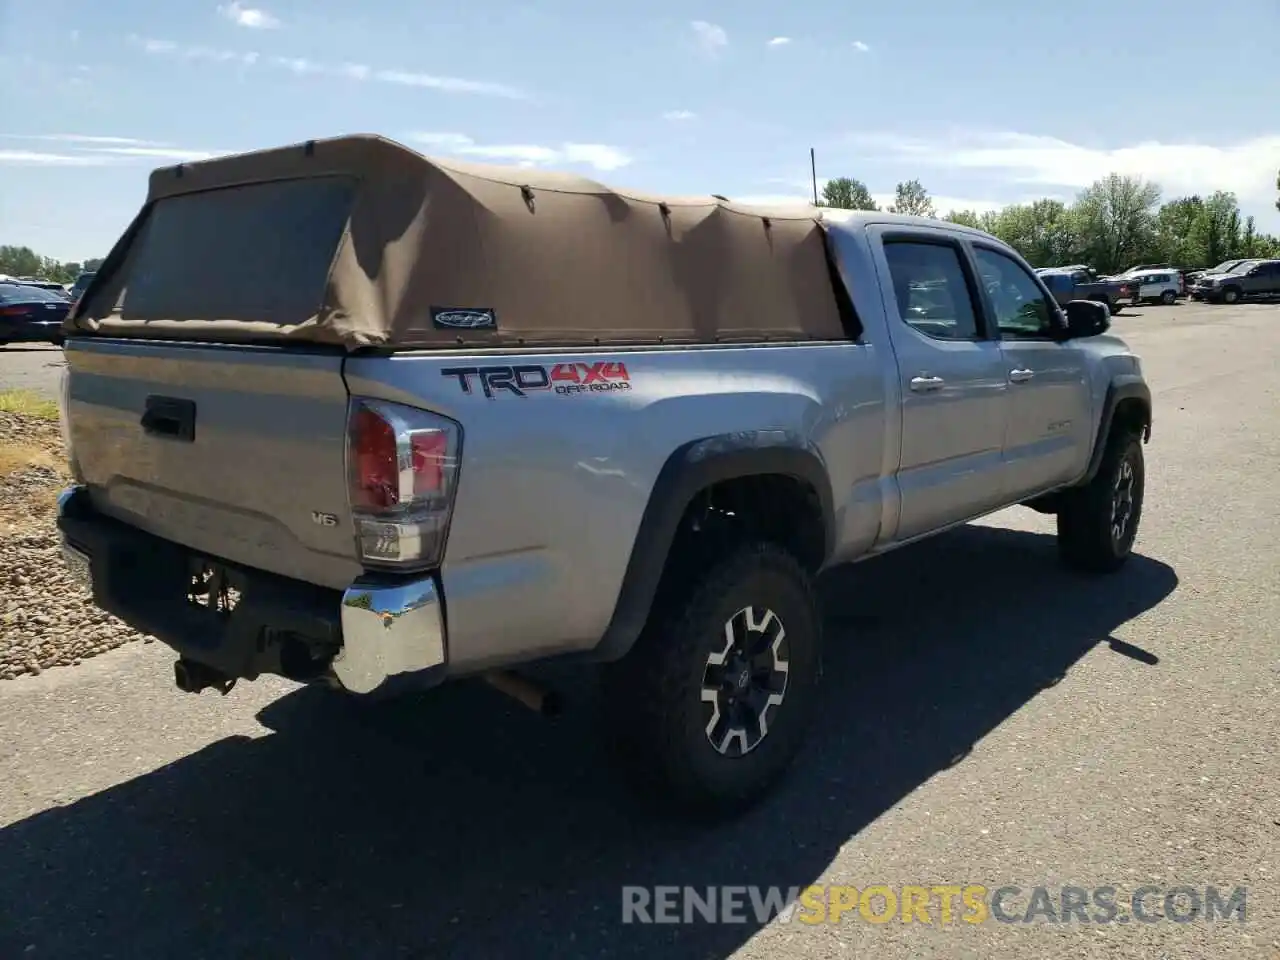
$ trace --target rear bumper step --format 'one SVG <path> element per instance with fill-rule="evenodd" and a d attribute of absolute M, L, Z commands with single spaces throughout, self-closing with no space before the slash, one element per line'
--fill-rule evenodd
<path fill-rule="evenodd" d="M 252 679 L 268 673 L 303 682 L 327 682 L 353 693 L 381 695 L 439 684 L 447 671 L 447 647 L 441 595 L 434 575 L 407 578 L 382 576 L 359 579 L 342 592 L 203 556 L 97 512 L 85 487 L 70 487 L 59 496 L 57 521 L 67 565 L 92 593 L 95 604 L 139 631 L 154 636 L 185 658 L 232 678 Z M 228 598 L 227 610 L 198 605 L 190 599 L 193 572 L 201 567 L 214 571 L 219 595 Z"/>

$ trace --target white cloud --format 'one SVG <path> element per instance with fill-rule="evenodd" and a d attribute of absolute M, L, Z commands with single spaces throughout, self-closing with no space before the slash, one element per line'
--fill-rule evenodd
<path fill-rule="evenodd" d="M 931 193 L 930 197 L 937 215 L 942 216 L 954 211 L 972 211 L 980 214 L 991 211 L 998 211 L 1010 205 L 1009 202 L 978 198 L 935 195 Z M 895 202 L 895 193 L 874 193 L 871 198 L 884 210 Z"/>
<path fill-rule="evenodd" d="M 852 43 L 853 48 L 858 52 L 865 53 L 870 51 L 869 45 L 862 41 L 859 40 Z"/>
<path fill-rule="evenodd" d="M 228 151 L 193 150 L 174 147 L 102 147 L 91 148 L 88 152 L 117 157 L 140 158 L 189 162 L 208 159 L 224 154 Z"/>
<path fill-rule="evenodd" d="M 1269 209 L 1275 200 L 1277 158 L 1280 154 L 1280 132 L 1222 145 L 1149 141 L 1113 148 L 1088 147 L 1057 138 L 1010 132 L 957 134 L 945 139 L 918 139 L 891 134 L 859 135 L 849 139 L 863 151 L 875 151 L 913 171 L 922 167 L 956 168 L 989 174 L 1009 182 L 1077 191 L 1112 172 L 1146 179 L 1161 184 L 1167 197 L 1224 190 L 1235 192 L 1243 205 Z"/>
<path fill-rule="evenodd" d="M 690 111 L 681 109 L 669 111 L 663 114 L 663 119 L 674 122 L 680 122 L 692 120 L 696 118 L 696 114 Z"/>
<path fill-rule="evenodd" d="M 43 166 L 100 166 L 110 162 L 108 158 L 84 154 L 63 154 L 33 151 L 0 149 L 0 165 Z"/>
<path fill-rule="evenodd" d="M 447 92 L 468 93 L 518 100 L 530 99 L 527 94 L 515 88 L 502 84 L 485 81 L 478 81 L 410 72 L 391 70 L 381 70 L 371 75 L 378 81 L 403 85 L 435 89 Z"/>
<path fill-rule="evenodd" d="M 420 132 L 412 134 L 409 138 L 422 145 L 449 150 L 464 149 L 475 144 L 473 139 L 463 134 L 443 132 L 435 133 Z"/>
<path fill-rule="evenodd" d="M 258 61 L 259 55 L 255 52 L 220 49 L 199 45 L 181 45 L 173 41 L 160 39 L 146 38 L 130 35 L 130 41 L 139 46 L 148 54 L 174 57 L 179 59 L 204 61 L 218 63 L 238 63 L 249 67 Z"/>
<path fill-rule="evenodd" d="M 493 145 L 479 144 L 466 135 L 457 133 L 413 133 L 409 139 L 432 150 L 454 155 L 530 167 L 556 164 L 583 165 L 601 171 L 611 171 L 629 165 L 633 159 L 619 148 L 601 144 L 564 143 L 559 147 L 527 144 Z"/>
<path fill-rule="evenodd" d="M 290 58 L 277 56 L 271 58 L 271 63 L 276 66 L 282 67 L 300 75 L 311 73 L 318 73 L 323 72 L 323 66 L 303 58 Z"/>
<path fill-rule="evenodd" d="M 731 196 L 732 201 L 751 205 L 784 207 L 808 205 L 812 203 L 812 186 L 807 183 L 803 185 L 796 183 L 790 192 L 766 194 Z M 969 197 L 937 196 L 930 194 L 936 211 L 941 216 L 953 211 L 972 210 L 978 213 L 998 210 L 1008 205 L 1007 202 Z M 893 193 L 873 193 L 872 198 L 882 210 L 893 204 L 895 197 Z M 825 178 L 819 178 L 818 185 L 819 197 L 826 182 Z M 770 182 L 791 183 L 783 179 Z"/>
<path fill-rule="evenodd" d="M 218 12 L 227 19 L 239 26 L 252 29 L 272 29 L 277 28 L 281 25 L 279 19 L 263 9 L 247 7 L 234 0 L 228 5 L 218 7 Z"/>
<path fill-rule="evenodd" d="M 695 35 L 696 41 L 701 49 L 706 53 L 713 56 L 717 54 L 728 45 L 728 37 L 726 32 L 721 26 L 704 21 L 698 20 L 691 23 L 691 27 Z"/>
<path fill-rule="evenodd" d="M 263 60 L 256 52 L 219 49 L 200 46 L 186 46 L 167 40 L 131 36 L 130 41 L 150 54 L 188 60 L 196 60 L 252 66 L 259 63 L 301 76 L 333 77 L 358 81 L 370 80 L 404 86 L 417 87 L 453 93 L 464 93 L 518 100 L 531 99 L 527 93 L 506 84 L 391 69 L 376 70 L 368 65 L 352 63 L 332 64 L 294 57 L 276 56 Z"/>
<path fill-rule="evenodd" d="M 789 37 L 783 36 L 779 36 L 771 39 L 767 42 L 767 45 L 773 47 L 790 44 L 793 40 Z"/>
<path fill-rule="evenodd" d="M 16 139 L 110 146 L 156 147 L 165 145 L 157 142 L 125 137 L 71 134 L 48 134 L 34 135 L 2 134 L 3 139 Z"/>
<path fill-rule="evenodd" d="M 751 205 L 784 207 L 808 205 L 812 203 L 812 195 L 806 196 L 793 193 L 773 194 L 739 195 L 727 194 L 731 202 Z"/>
<path fill-rule="evenodd" d="M 227 152 L 183 148 L 173 144 L 130 137 L 75 134 L 42 134 L 38 135 L 0 134 L 0 140 L 24 140 L 62 143 L 68 148 L 59 153 L 27 150 L 0 150 L 0 163 L 51 166 L 100 166 L 137 160 L 152 160 L 186 162 L 208 159 Z"/>

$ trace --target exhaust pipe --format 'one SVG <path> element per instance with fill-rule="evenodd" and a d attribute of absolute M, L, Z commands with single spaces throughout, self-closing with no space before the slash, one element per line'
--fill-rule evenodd
<path fill-rule="evenodd" d="M 175 683 L 179 690 L 189 693 L 198 693 L 212 686 L 225 696 L 234 687 L 236 680 L 208 666 L 186 659 L 178 659 L 174 665 Z"/>
<path fill-rule="evenodd" d="M 558 716 L 563 711 L 563 700 L 557 693 L 528 678 L 509 671 L 492 671 L 483 675 L 483 680 L 493 688 L 503 693 L 542 716 L 550 718 Z"/>

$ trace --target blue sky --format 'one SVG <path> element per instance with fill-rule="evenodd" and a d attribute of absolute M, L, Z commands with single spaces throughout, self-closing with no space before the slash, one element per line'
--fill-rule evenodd
<path fill-rule="evenodd" d="M 0 243 L 20 243 L 62 260 L 104 255 L 144 197 L 148 169 L 182 160 L 350 132 L 377 132 L 429 152 L 576 170 L 616 185 L 663 193 L 720 193 L 736 199 L 802 200 L 809 189 L 809 146 L 816 147 L 819 178 L 850 174 L 883 196 L 901 179 L 920 178 L 940 209 L 991 207 L 1044 195 L 1070 199 L 1081 186 L 1112 170 L 1158 180 L 1168 195 L 1233 189 L 1262 229 L 1280 233 L 1274 177 L 1280 164 L 1280 73 L 1275 49 L 1280 9 L 1272 0 L 1077 1 L 1068 6 L 994 0 L 970 5 L 924 0 L 872 4 L 817 0 L 789 5 L 761 0 L 661 0 L 632 4 L 572 0 L 439 2 L 303 0 L 0 0 Z"/>

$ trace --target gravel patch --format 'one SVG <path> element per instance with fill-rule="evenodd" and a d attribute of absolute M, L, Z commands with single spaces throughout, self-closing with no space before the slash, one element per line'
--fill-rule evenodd
<path fill-rule="evenodd" d="M 26 415 L 0 412 L 0 681 L 60 666 L 77 665 L 86 659 L 135 640 L 151 641 L 93 605 L 88 592 L 72 579 L 62 560 L 54 520 L 55 495 L 69 482 L 58 423 Z"/>

